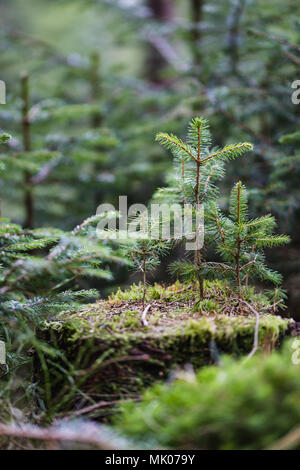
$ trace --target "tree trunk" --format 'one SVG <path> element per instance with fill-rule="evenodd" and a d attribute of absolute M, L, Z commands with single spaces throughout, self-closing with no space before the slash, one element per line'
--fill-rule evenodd
<path fill-rule="evenodd" d="M 193 62 L 195 69 L 196 74 L 200 73 L 202 59 L 201 48 L 201 39 L 200 22 L 202 21 L 203 13 L 204 0 L 190 0 L 190 6 L 191 28 L 191 47 L 193 58 Z"/>
<path fill-rule="evenodd" d="M 162 73 L 166 65 L 166 61 L 165 60 L 157 49 L 153 45 L 149 44 L 147 46 L 147 54 L 145 68 L 145 72 L 147 79 L 151 82 L 155 84 L 162 84 L 163 82 Z M 147 5 L 150 11 L 152 19 L 162 24 L 165 22 L 171 22 L 173 15 L 173 0 L 147 0 Z"/>

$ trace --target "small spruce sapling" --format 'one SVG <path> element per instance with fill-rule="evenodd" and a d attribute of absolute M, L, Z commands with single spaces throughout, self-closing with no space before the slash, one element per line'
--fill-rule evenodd
<path fill-rule="evenodd" d="M 39 219 L 44 224 L 52 223 L 57 224 L 61 222 L 61 214 L 68 212 L 70 225 L 81 220 L 83 215 L 91 211 L 90 199 L 87 195 L 94 194 L 99 186 L 98 176 L 99 172 L 108 163 L 108 152 L 117 146 L 119 141 L 108 128 L 90 128 L 100 122 L 100 118 L 103 113 L 103 109 L 96 96 L 88 104 L 78 103 L 67 104 L 64 100 L 53 99 L 42 100 L 31 97 L 30 88 L 30 77 L 25 72 L 20 79 L 20 96 L 6 113 L 6 119 L 11 128 L 15 125 L 16 131 L 12 140 L 1 152 L 1 161 L 6 165 L 6 172 L 2 178 L 10 182 L 6 199 L 10 201 L 10 205 L 16 203 L 19 211 L 21 206 L 24 213 L 24 227 L 33 229 Z M 72 194 L 76 192 L 79 203 L 70 214 L 70 200 L 68 194 L 71 189 Z M 84 80 L 92 73 L 89 68 L 85 67 L 84 71 Z M 62 193 L 52 190 L 59 185 L 65 189 Z M 101 199 L 102 195 L 97 197 L 97 204 Z M 63 132 L 61 123 L 65 124 Z"/>
<path fill-rule="evenodd" d="M 209 207 L 206 214 L 207 222 L 207 235 L 215 243 L 217 251 L 223 260 L 223 263 L 215 262 L 203 263 L 203 271 L 206 275 L 214 277 L 224 277 L 228 279 L 232 279 L 235 283 L 240 297 L 242 294 L 242 287 L 248 284 L 249 279 L 257 279 L 279 285 L 281 281 L 281 275 L 267 267 L 265 263 L 264 249 L 279 246 L 290 241 L 289 237 L 285 235 L 273 235 L 276 224 L 275 218 L 269 214 L 260 218 L 252 219 L 248 218 L 248 204 L 247 191 L 244 185 L 239 181 L 233 188 L 231 193 L 230 202 L 229 215 L 225 216 L 218 207 L 216 203 L 212 203 Z"/>
<path fill-rule="evenodd" d="M 160 258 L 168 253 L 170 244 L 171 242 L 160 239 L 159 240 L 151 239 L 151 230 L 155 226 L 148 221 L 148 218 L 143 212 L 134 219 L 134 225 L 140 229 L 135 233 L 136 237 L 135 240 L 131 238 L 127 239 L 126 244 L 123 248 L 124 255 L 130 259 L 133 269 L 140 273 L 142 277 L 143 293 L 142 299 L 143 303 L 143 310 L 145 308 L 147 289 L 148 274 L 156 269 L 160 264 Z"/>
<path fill-rule="evenodd" d="M 228 145 L 220 149 L 211 149 L 211 136 L 208 121 L 203 118 L 199 117 L 194 119 L 190 122 L 188 130 L 187 141 L 184 142 L 173 134 L 159 133 L 155 139 L 170 150 L 174 154 L 175 172 L 175 176 L 171 181 L 171 187 L 173 184 L 173 191 L 161 190 L 159 194 L 160 198 L 165 195 L 167 199 L 177 194 L 177 199 L 182 205 L 188 204 L 192 205 L 196 214 L 200 209 L 200 205 L 209 203 L 217 197 L 218 193 L 215 182 L 222 178 L 224 174 L 223 161 L 234 159 L 253 148 L 251 144 L 246 142 L 232 145 Z M 174 273 L 182 275 L 186 277 L 197 279 L 200 300 L 204 297 L 204 286 L 202 272 L 203 257 L 200 249 L 194 250 L 194 264 L 186 261 L 174 263 L 171 268 Z"/>

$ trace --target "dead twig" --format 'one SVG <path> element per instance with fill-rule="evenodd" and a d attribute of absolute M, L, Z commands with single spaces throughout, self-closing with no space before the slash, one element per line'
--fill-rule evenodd
<path fill-rule="evenodd" d="M 84 443 L 89 444 L 103 450 L 117 450 L 121 448 L 112 444 L 111 439 L 99 437 L 99 425 L 97 428 L 93 425 L 85 426 L 85 433 L 82 429 L 78 431 L 70 428 L 66 429 L 58 429 L 54 427 L 44 428 L 40 428 L 36 426 L 28 425 L 0 424 L 0 435 L 3 436 L 35 440 L 58 442 L 62 442 L 66 441 L 71 442 Z"/>
<path fill-rule="evenodd" d="M 148 304 L 144 310 L 142 316 L 142 322 L 143 326 L 148 326 L 148 320 L 147 322 L 146 316 L 151 307 L 151 304 Z"/>
<path fill-rule="evenodd" d="M 255 309 L 247 302 L 241 299 L 240 298 L 240 302 L 244 303 L 256 316 L 256 321 L 254 333 L 254 339 L 253 348 L 246 358 L 245 360 L 247 360 L 249 359 L 257 352 L 258 348 L 258 339 L 259 327 L 259 323 L 260 319 L 259 312 Z"/>
<path fill-rule="evenodd" d="M 79 410 L 73 411 L 72 412 L 63 414 L 66 418 L 71 418 L 81 416 L 81 415 L 90 413 L 100 408 L 110 407 L 111 406 L 118 405 L 118 404 L 130 401 L 138 401 L 141 399 L 136 398 L 134 399 L 126 400 L 122 400 L 102 401 L 97 403 L 86 407 Z"/>
<path fill-rule="evenodd" d="M 39 184 L 46 180 L 54 168 L 61 162 L 62 158 L 63 157 L 59 157 L 57 158 L 52 160 L 43 166 L 38 173 L 34 176 L 30 178 L 30 183 L 34 185 Z"/>

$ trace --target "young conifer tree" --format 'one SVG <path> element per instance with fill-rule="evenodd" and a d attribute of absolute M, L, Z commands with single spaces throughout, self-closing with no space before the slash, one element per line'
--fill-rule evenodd
<path fill-rule="evenodd" d="M 225 216 L 214 201 L 212 202 L 207 209 L 206 217 L 208 221 L 207 228 L 208 237 L 212 240 L 215 245 L 217 252 L 221 257 L 223 262 L 213 262 L 203 263 L 203 271 L 207 276 L 218 277 L 222 277 L 234 281 L 240 297 L 242 293 L 243 286 L 248 285 L 248 281 L 257 279 L 279 285 L 281 281 L 281 275 L 267 267 L 265 262 L 264 249 L 269 248 L 276 247 L 289 242 L 289 237 L 285 235 L 274 235 L 274 231 L 276 224 L 275 218 L 269 214 L 265 216 L 253 219 L 250 219 L 248 215 L 248 206 L 247 191 L 244 185 L 239 181 L 233 188 L 231 193 L 230 202 L 229 215 Z"/>
<path fill-rule="evenodd" d="M 65 232 L 57 229 L 47 228 L 28 230 L 3 218 L 0 221 L 1 266 L 0 289 L 2 306 L 17 306 L 16 299 L 20 307 L 20 311 L 26 312 L 28 303 L 31 311 L 37 314 L 40 310 L 47 314 L 62 310 L 59 300 L 67 299 L 70 303 L 64 304 L 64 308 L 72 308 L 72 298 L 76 299 L 86 297 L 98 295 L 96 290 L 87 291 L 79 289 L 80 279 L 89 278 L 98 278 L 111 280 L 112 276 L 110 266 L 115 263 L 127 264 L 125 259 L 120 256 L 119 252 L 106 245 L 99 243 L 93 225 L 99 221 L 99 216 L 87 220 L 70 232 Z"/>
<path fill-rule="evenodd" d="M 211 149 L 211 136 L 208 121 L 200 117 L 194 119 L 189 123 L 188 132 L 186 143 L 174 135 L 162 133 L 158 134 L 156 139 L 173 153 L 174 157 L 175 175 L 171 180 L 171 192 L 168 188 L 160 190 L 156 197 L 171 202 L 173 196 L 184 205 L 189 203 L 193 208 L 196 214 L 200 209 L 200 205 L 204 204 L 204 211 L 208 203 L 214 201 L 218 194 L 218 190 L 214 184 L 224 175 L 224 167 L 223 162 L 229 160 L 234 159 L 240 156 L 244 153 L 252 149 L 252 145 L 246 142 L 237 144 L 228 145 L 220 149 Z M 204 297 L 204 288 L 202 272 L 203 257 L 200 249 L 194 250 L 194 263 L 187 261 L 174 263 L 171 270 L 177 274 L 189 277 L 197 280 L 200 299 Z"/>
<path fill-rule="evenodd" d="M 5 115 L 10 128 L 15 128 L 14 138 L 5 147 L 1 153 L 1 158 L 7 169 L 2 179 L 8 180 L 14 190 L 9 193 L 10 204 L 17 203 L 18 213 L 22 207 L 24 227 L 31 228 L 38 225 L 38 221 L 47 224 L 57 224 L 63 214 L 68 213 L 70 225 L 95 208 L 95 202 L 89 193 L 94 193 L 99 185 L 97 175 L 108 159 L 108 152 L 119 143 L 113 132 L 105 128 L 95 127 L 104 111 L 98 96 L 89 103 L 74 102 L 76 98 L 70 103 L 63 99 L 41 99 L 30 85 L 30 75 L 23 73 L 20 83 L 20 100 L 12 101 Z M 77 199 L 77 206 L 70 211 L 71 202 Z M 84 69 L 85 75 L 91 71 Z"/>
<path fill-rule="evenodd" d="M 132 268 L 137 272 L 141 274 L 143 289 L 143 294 L 142 298 L 143 302 L 143 309 L 145 309 L 145 305 L 147 292 L 148 279 L 148 275 L 156 269 L 160 264 L 160 259 L 169 252 L 170 244 L 170 240 L 152 239 L 153 229 L 157 227 L 157 223 L 149 220 L 145 213 L 140 213 L 133 221 L 136 228 L 137 226 L 139 231 L 135 232 L 136 239 L 128 237 L 122 251 L 125 257 L 129 258 L 132 264 Z"/>

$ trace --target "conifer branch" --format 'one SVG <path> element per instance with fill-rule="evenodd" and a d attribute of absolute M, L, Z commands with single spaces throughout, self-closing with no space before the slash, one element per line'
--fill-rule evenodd
<path fill-rule="evenodd" d="M 234 159 L 242 155 L 244 152 L 249 151 L 253 149 L 253 145 L 247 142 L 246 142 L 234 145 L 229 145 L 218 151 L 211 154 L 203 160 L 203 163 L 205 163 L 212 159 L 216 158 L 233 159 Z"/>
<path fill-rule="evenodd" d="M 183 143 L 180 139 L 175 136 L 171 134 L 171 135 L 164 133 L 158 133 L 156 137 L 156 141 L 157 141 L 171 150 L 175 148 L 182 150 L 196 162 L 197 162 L 197 158 L 193 153 L 190 147 Z"/>

